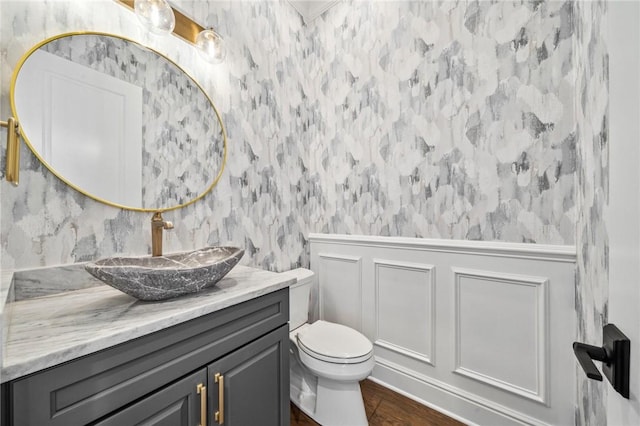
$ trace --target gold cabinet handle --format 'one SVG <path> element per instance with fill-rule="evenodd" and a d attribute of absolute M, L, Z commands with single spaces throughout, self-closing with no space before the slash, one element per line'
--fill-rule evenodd
<path fill-rule="evenodd" d="M 215 414 L 215 420 L 220 424 L 224 424 L 224 376 L 217 372 L 214 377 L 214 382 L 218 384 L 218 389 L 219 393 L 218 398 L 218 403 L 219 407 Z"/>
<path fill-rule="evenodd" d="M 200 394 L 201 409 L 200 414 L 200 426 L 207 426 L 207 394 L 206 387 L 202 384 L 197 384 L 197 393 Z"/>

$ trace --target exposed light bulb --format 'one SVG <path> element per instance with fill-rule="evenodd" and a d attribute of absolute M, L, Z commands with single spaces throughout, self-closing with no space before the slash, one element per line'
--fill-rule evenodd
<path fill-rule="evenodd" d="M 205 29 L 197 35 L 195 43 L 202 57 L 207 61 L 213 64 L 220 64 L 226 59 L 226 49 L 224 41 L 221 36 L 211 29 Z"/>
<path fill-rule="evenodd" d="M 134 0 L 134 10 L 140 22 L 150 31 L 156 34 L 162 34 L 162 35 L 171 33 L 175 27 L 175 16 L 173 10 L 166 0 Z"/>

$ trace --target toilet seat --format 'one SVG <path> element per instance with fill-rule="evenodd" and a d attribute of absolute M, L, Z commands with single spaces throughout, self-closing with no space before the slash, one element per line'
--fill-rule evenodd
<path fill-rule="evenodd" d="M 372 357 L 373 346 L 369 340 L 363 335 L 357 331 L 345 326 L 320 320 L 306 327 L 298 332 L 296 337 L 299 348 L 311 357 L 323 361 L 338 364 L 355 364 L 365 362 Z"/>

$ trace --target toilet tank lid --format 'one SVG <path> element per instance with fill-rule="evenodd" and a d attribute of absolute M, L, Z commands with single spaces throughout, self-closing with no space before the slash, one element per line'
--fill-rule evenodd
<path fill-rule="evenodd" d="M 293 277 L 297 279 L 296 283 L 291 285 L 292 288 L 298 285 L 307 283 L 311 281 L 315 275 L 313 271 L 305 268 L 298 268 L 288 271 L 282 272 L 282 274 L 286 274 L 288 276 Z"/>
<path fill-rule="evenodd" d="M 372 343 L 363 335 L 359 332 L 351 328 L 346 326 L 325 321 L 319 320 L 300 331 L 297 335 L 298 342 L 308 349 L 315 353 L 326 357 L 338 359 L 350 359 L 363 357 L 367 357 L 373 349 Z"/>

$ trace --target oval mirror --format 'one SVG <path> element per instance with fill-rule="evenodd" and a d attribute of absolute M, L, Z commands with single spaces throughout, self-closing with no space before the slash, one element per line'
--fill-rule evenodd
<path fill-rule="evenodd" d="M 222 173 L 226 157 L 226 134 L 218 111 L 203 89 L 181 68 L 163 55 L 128 39 L 103 33 L 67 33 L 48 39 L 34 46 L 20 61 L 13 75 L 10 94 L 13 115 L 20 121 L 23 138 L 38 159 L 56 176 L 80 192 L 97 200 L 113 206 L 140 211 L 163 211 L 185 206 L 201 198 L 215 186 Z"/>

